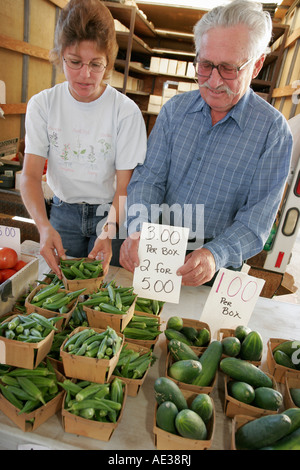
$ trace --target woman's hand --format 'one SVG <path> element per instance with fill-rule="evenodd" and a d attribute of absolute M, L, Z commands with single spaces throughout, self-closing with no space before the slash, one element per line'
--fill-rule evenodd
<path fill-rule="evenodd" d="M 119 259 L 121 266 L 130 272 L 134 272 L 134 270 L 139 264 L 138 250 L 140 238 L 140 232 L 135 232 L 126 239 L 121 246 Z"/>
<path fill-rule="evenodd" d="M 43 257 L 48 265 L 51 269 L 61 280 L 62 278 L 62 274 L 59 266 L 60 262 L 60 258 L 66 259 L 65 253 L 59 233 L 49 224 L 47 226 L 40 230 L 40 253 Z"/>
<path fill-rule="evenodd" d="M 182 276 L 182 285 L 193 286 L 199 286 L 211 280 L 216 272 L 216 269 L 214 257 L 210 251 L 205 248 L 201 248 L 190 253 L 186 256 L 184 265 L 178 269 L 177 274 Z"/>

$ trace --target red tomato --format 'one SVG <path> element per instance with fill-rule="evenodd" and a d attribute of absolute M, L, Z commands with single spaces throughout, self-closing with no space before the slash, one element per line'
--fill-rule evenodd
<path fill-rule="evenodd" d="M 0 248 L 0 269 L 6 269 L 13 268 L 16 264 L 18 260 L 18 256 L 16 252 L 16 251 L 11 248 L 5 247 Z"/>
<path fill-rule="evenodd" d="M 22 260 L 18 260 L 14 267 L 13 266 L 14 270 L 18 271 L 24 267 L 27 263 L 26 262 Z"/>
<path fill-rule="evenodd" d="M 2 279 L 2 283 L 8 279 L 15 274 L 16 274 L 17 271 L 13 269 L 2 269 L 1 272 Z"/>

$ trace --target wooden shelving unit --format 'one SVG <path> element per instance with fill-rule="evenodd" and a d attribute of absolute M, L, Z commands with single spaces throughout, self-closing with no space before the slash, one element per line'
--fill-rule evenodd
<path fill-rule="evenodd" d="M 128 94 L 137 102 L 148 121 L 151 115 L 156 117 L 157 112 L 147 112 L 147 99 L 152 94 L 160 93 L 165 81 L 193 81 L 193 79 L 184 75 L 177 75 L 153 72 L 149 70 L 150 57 L 159 57 L 192 62 L 194 57 L 193 27 L 206 11 L 191 8 L 179 7 L 172 7 L 164 5 L 139 4 L 142 11 L 134 6 L 111 2 L 104 2 L 111 12 L 114 18 L 124 25 L 129 30 L 117 32 L 117 38 L 119 46 L 119 53 L 115 68 L 125 74 L 121 92 Z M 275 22 L 273 26 L 273 36 L 271 45 L 274 49 L 267 57 L 263 68 L 258 77 L 252 81 L 251 88 L 271 103 L 272 96 L 279 74 L 286 42 L 289 32 L 289 26 Z M 127 85 L 129 75 L 139 78 L 145 83 L 142 91 L 132 91 Z"/>

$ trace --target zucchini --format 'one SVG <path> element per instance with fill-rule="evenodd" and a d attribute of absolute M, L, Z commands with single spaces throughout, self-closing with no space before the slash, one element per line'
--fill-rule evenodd
<path fill-rule="evenodd" d="M 200 362 L 194 360 L 188 359 L 186 360 L 176 361 L 169 367 L 168 372 L 169 377 L 184 383 L 191 384 L 198 376 L 202 370 L 202 366 Z"/>

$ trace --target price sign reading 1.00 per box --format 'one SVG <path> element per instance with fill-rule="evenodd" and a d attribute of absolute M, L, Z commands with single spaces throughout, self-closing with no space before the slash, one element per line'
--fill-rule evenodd
<path fill-rule="evenodd" d="M 176 227 L 165 225 L 143 223 L 139 245 L 139 257 L 140 263 L 134 272 L 133 284 L 135 293 L 141 297 L 174 303 L 179 303 L 181 284 L 181 277 L 176 274 L 177 269 L 183 265 L 185 257 L 188 239 L 189 229 L 184 227 Z"/>
<path fill-rule="evenodd" d="M 264 280 L 248 275 L 247 273 L 234 271 L 223 268 L 221 268 L 215 280 L 205 304 L 201 317 L 201 321 L 208 323 L 210 327 L 212 336 L 216 339 L 217 335 L 217 331 L 221 328 L 235 329 L 239 325 L 247 326 L 257 300 L 265 282 Z"/>

